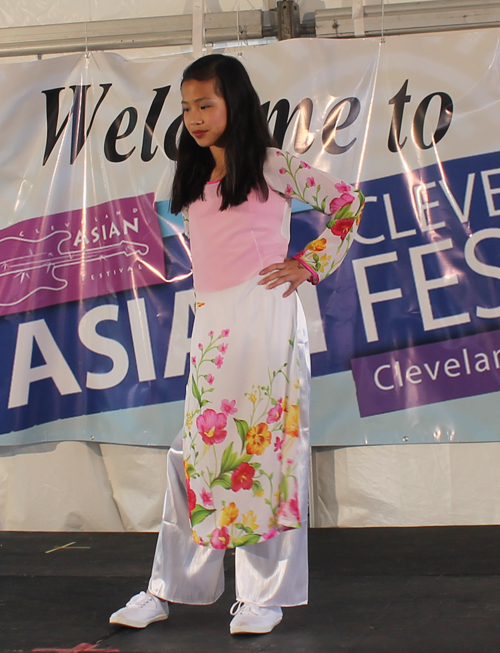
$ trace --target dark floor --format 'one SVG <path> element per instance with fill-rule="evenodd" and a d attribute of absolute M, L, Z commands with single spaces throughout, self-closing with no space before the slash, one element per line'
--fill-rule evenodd
<path fill-rule="evenodd" d="M 310 604 L 306 607 L 286 609 L 283 622 L 268 636 L 230 636 L 228 631 L 229 609 L 234 599 L 233 556 L 226 556 L 227 588 L 221 599 L 213 606 L 201 607 L 173 605 L 169 619 L 139 630 L 108 625 L 108 615 L 146 586 L 156 538 L 155 534 L 25 533 L 0 533 L 0 653 L 54 652 L 61 653 L 107 652 L 140 653 L 313 653 L 320 652 L 399 653 L 500 653 L 500 526 L 456 527 L 310 530 Z"/>

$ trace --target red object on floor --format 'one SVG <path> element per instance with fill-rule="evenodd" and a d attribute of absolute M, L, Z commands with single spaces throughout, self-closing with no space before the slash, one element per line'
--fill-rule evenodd
<path fill-rule="evenodd" d="M 32 649 L 32 653 L 84 653 L 88 652 L 95 653 L 120 653 L 120 649 L 112 649 L 108 648 L 104 649 L 99 649 L 95 647 L 98 645 L 94 645 L 86 643 L 82 643 L 70 649 L 64 648 L 38 648 Z"/>

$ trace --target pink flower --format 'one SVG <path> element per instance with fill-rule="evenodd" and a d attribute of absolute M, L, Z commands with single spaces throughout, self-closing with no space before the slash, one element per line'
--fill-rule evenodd
<path fill-rule="evenodd" d="M 191 488 L 189 479 L 187 477 L 186 481 L 186 485 L 188 502 L 188 508 L 190 516 L 191 514 L 194 509 L 196 505 L 196 496 L 195 492 Z"/>
<path fill-rule="evenodd" d="M 225 354 L 228 348 L 228 343 L 221 343 L 223 344 L 219 345 L 218 350 L 223 354 Z"/>
<path fill-rule="evenodd" d="M 194 355 L 192 358 L 192 364 L 195 365 L 196 363 L 196 358 Z"/>
<path fill-rule="evenodd" d="M 282 453 L 280 453 L 282 452 L 278 453 L 277 458 L 277 459 L 280 463 L 282 460 Z"/>
<path fill-rule="evenodd" d="M 354 196 L 349 193 L 344 193 L 339 197 L 333 199 L 330 204 L 329 211 L 330 215 L 332 215 L 342 208 L 344 205 L 350 204 L 355 200 Z"/>
<path fill-rule="evenodd" d="M 217 413 L 212 409 L 206 409 L 202 414 L 197 417 L 196 424 L 204 442 L 209 445 L 221 443 L 227 437 L 227 431 L 223 429 L 227 426 L 227 416 L 223 413 Z"/>
<path fill-rule="evenodd" d="M 335 188 L 341 193 L 349 193 L 351 190 L 351 186 L 348 184 L 344 182 L 341 182 L 337 184 L 336 183 Z"/>
<path fill-rule="evenodd" d="M 289 503 L 289 507 L 290 511 L 295 518 L 299 521 L 300 521 L 300 513 L 297 493 L 295 493 L 294 499 L 290 499 Z"/>
<path fill-rule="evenodd" d="M 210 385 L 212 385 L 214 381 L 215 380 L 213 375 L 211 374 L 207 374 L 205 378 L 206 378 L 207 383 Z"/>
<path fill-rule="evenodd" d="M 281 156 L 282 155 L 281 151 L 278 150 L 276 153 L 277 156 Z"/>
<path fill-rule="evenodd" d="M 230 331 L 229 329 L 225 329 L 221 331 L 221 336 L 224 338 L 229 336 Z"/>
<path fill-rule="evenodd" d="M 212 331 L 210 331 L 208 335 L 210 336 L 208 337 L 213 337 L 214 333 L 213 329 Z"/>
<path fill-rule="evenodd" d="M 293 191 L 293 189 L 291 185 L 289 184 L 287 184 L 285 191 L 285 195 L 292 195 Z"/>
<path fill-rule="evenodd" d="M 278 512 L 278 516 L 281 517 L 287 517 L 288 507 L 288 502 L 281 502 L 279 506 Z"/>
<path fill-rule="evenodd" d="M 269 410 L 268 415 L 266 419 L 267 424 L 270 424 L 279 421 L 283 412 L 283 408 L 280 401 Z"/>
<path fill-rule="evenodd" d="M 301 161 L 301 164 L 304 168 L 309 169 L 312 167 L 304 161 Z"/>
<path fill-rule="evenodd" d="M 214 549 L 227 549 L 228 545 L 230 542 L 230 537 L 229 532 L 226 526 L 222 526 L 224 527 L 214 529 L 211 536 L 211 544 Z"/>
<path fill-rule="evenodd" d="M 194 509 L 196 505 L 196 495 L 194 491 L 190 488 L 188 490 L 188 505 L 189 513 L 191 514 Z"/>
<path fill-rule="evenodd" d="M 255 468 L 243 461 L 239 466 L 231 475 L 231 488 L 233 492 L 239 491 L 241 489 L 250 490 L 253 484 L 253 477 L 255 473 Z"/>
<path fill-rule="evenodd" d="M 346 238 L 352 227 L 354 222 L 354 218 L 342 218 L 337 220 L 331 228 L 331 233 L 340 237 L 342 241 Z"/>
<path fill-rule="evenodd" d="M 198 347 L 200 350 L 203 350 L 203 346 L 201 342 L 200 344 L 199 342 Z"/>
<path fill-rule="evenodd" d="M 224 358 L 220 355 L 217 355 L 213 362 L 219 370 L 221 366 L 222 366 Z"/>
<path fill-rule="evenodd" d="M 284 440 L 284 438 L 281 438 L 277 436 L 276 439 L 274 446 L 274 451 L 276 452 L 281 450 Z"/>
<path fill-rule="evenodd" d="M 263 536 L 262 536 L 264 540 L 268 540 L 273 538 L 277 536 L 278 534 L 278 532 L 276 528 L 274 526 L 268 533 L 264 533 Z"/>
<path fill-rule="evenodd" d="M 306 181 L 308 186 L 310 187 L 314 187 L 315 185 L 315 181 L 314 177 L 308 177 Z"/>
<path fill-rule="evenodd" d="M 236 400 L 229 401 L 228 399 L 223 399 L 221 403 L 221 412 L 222 412 L 227 415 L 231 415 L 236 413 L 238 409 L 236 407 Z"/>
<path fill-rule="evenodd" d="M 204 488 L 203 488 L 201 492 L 201 498 L 204 506 L 207 507 L 211 507 L 214 505 L 213 502 L 212 494 Z"/>
<path fill-rule="evenodd" d="M 288 458 L 286 462 L 288 463 L 286 464 L 290 466 L 293 465 L 294 461 L 292 460 L 294 459 Z"/>
<path fill-rule="evenodd" d="M 284 169 L 283 167 L 279 169 L 279 173 L 282 174 L 282 175 L 286 173 L 285 167 Z"/>

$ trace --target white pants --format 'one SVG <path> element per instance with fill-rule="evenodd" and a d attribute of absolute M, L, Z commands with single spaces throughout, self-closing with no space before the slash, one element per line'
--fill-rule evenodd
<path fill-rule="evenodd" d="M 167 458 L 167 486 L 162 523 L 160 529 L 148 591 L 159 598 L 178 603 L 195 604 L 209 604 L 215 602 L 224 590 L 224 551 L 204 547 L 194 542 L 189 520 L 182 451 L 182 438 L 179 434 L 170 449 Z M 289 530 L 270 540 L 252 545 L 236 548 L 235 557 L 236 579 L 236 600 L 266 606 L 295 606 L 307 603 L 308 591 L 307 528 L 306 521 L 301 528 Z"/>

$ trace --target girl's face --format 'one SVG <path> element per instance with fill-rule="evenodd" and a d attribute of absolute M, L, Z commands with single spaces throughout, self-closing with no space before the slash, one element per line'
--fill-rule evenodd
<path fill-rule="evenodd" d="M 181 88 L 184 123 L 189 132 L 199 145 L 203 147 L 224 147 L 223 137 L 227 124 L 227 112 L 225 100 L 215 92 L 215 80 L 200 81 L 194 80 L 188 80 L 183 83 Z"/>

